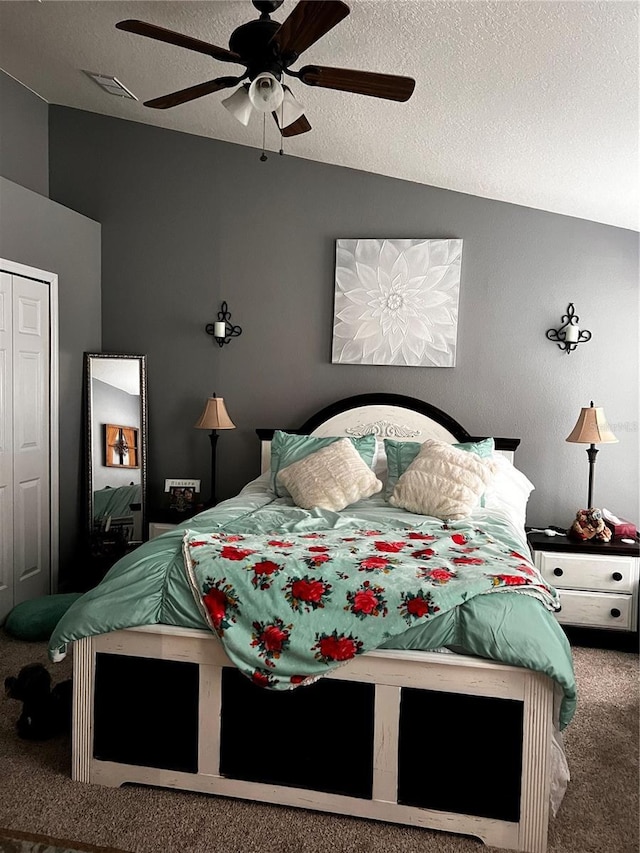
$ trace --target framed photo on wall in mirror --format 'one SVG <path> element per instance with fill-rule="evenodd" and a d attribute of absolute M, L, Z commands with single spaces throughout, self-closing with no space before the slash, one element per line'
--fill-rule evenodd
<path fill-rule="evenodd" d="M 105 466 L 123 468 L 139 468 L 139 455 L 138 428 L 129 426 L 110 424 L 105 424 Z"/>

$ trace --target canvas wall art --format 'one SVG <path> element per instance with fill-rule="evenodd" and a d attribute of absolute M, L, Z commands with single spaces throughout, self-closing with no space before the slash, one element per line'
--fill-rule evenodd
<path fill-rule="evenodd" d="M 333 332 L 332 363 L 350 364 L 449 367 L 455 366 L 462 249 L 462 239 L 338 239 L 336 243 L 335 302 Z"/>

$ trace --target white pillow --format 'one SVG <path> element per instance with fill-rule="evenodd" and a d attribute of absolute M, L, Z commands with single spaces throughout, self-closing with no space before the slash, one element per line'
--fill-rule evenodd
<path fill-rule="evenodd" d="M 385 449 L 384 440 L 376 437 L 376 448 L 372 465 L 372 468 L 378 479 L 384 484 L 386 481 L 388 471 L 386 451 Z"/>
<path fill-rule="evenodd" d="M 348 438 L 343 438 L 280 470 L 277 476 L 279 481 L 285 486 L 297 506 L 308 509 L 316 507 L 336 511 L 378 492 L 382 489 L 382 484 L 363 460 Z"/>
<path fill-rule="evenodd" d="M 470 515 L 493 477 L 494 465 L 493 460 L 480 458 L 475 454 L 456 448 L 444 441 L 429 439 L 423 443 L 419 453 L 399 479 L 389 500 L 392 505 L 406 509 L 411 512 L 447 520 L 461 519 Z"/>
<path fill-rule="evenodd" d="M 486 509 L 499 509 L 505 511 L 519 527 L 524 527 L 528 500 L 531 493 L 535 488 L 526 476 L 520 471 L 503 455 L 496 453 L 494 456 L 495 474 L 484 495 L 484 505 Z"/>

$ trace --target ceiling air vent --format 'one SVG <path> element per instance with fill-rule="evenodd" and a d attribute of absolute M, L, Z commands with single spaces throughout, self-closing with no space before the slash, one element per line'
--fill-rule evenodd
<path fill-rule="evenodd" d="M 105 91 L 116 96 L 135 100 L 139 99 L 119 81 L 115 77 L 98 73 L 85 71 L 84 73 Z"/>

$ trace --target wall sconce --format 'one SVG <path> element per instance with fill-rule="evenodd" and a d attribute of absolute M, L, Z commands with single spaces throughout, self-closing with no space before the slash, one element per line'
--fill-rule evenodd
<path fill-rule="evenodd" d="M 562 325 L 557 329 L 548 329 L 545 336 L 550 340 L 557 343 L 560 349 L 568 354 L 576 349 L 578 343 L 589 341 L 592 336 L 590 331 L 580 329 L 578 324 L 579 318 L 575 313 L 573 303 L 569 303 L 567 313 L 562 316 Z"/>
<path fill-rule="evenodd" d="M 231 314 L 228 310 L 227 301 L 222 301 L 221 308 L 217 315 L 217 320 L 213 323 L 208 323 L 205 330 L 208 334 L 213 335 L 220 348 L 225 344 L 230 342 L 231 338 L 238 336 L 242 333 L 241 327 L 231 324 Z"/>

